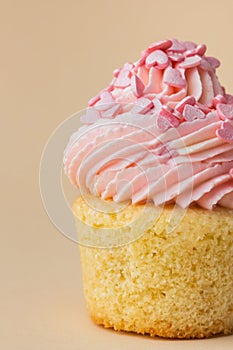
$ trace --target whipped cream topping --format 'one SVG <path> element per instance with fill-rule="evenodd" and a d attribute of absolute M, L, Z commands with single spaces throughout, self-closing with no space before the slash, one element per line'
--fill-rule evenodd
<path fill-rule="evenodd" d="M 147 50 L 143 51 L 140 60 L 134 64 L 128 63 L 114 73 L 114 78 L 110 86 L 90 101 L 86 113 L 82 118 L 84 125 L 71 138 L 64 154 L 65 171 L 73 185 L 92 194 L 117 201 L 131 200 L 133 204 L 151 201 L 156 205 L 175 203 L 185 208 L 194 203 L 206 209 L 212 209 L 216 204 L 233 209 L 233 97 L 225 92 L 224 88 L 219 83 L 215 72 L 220 63 L 216 58 L 205 56 L 206 46 L 172 39 L 152 44 Z"/>

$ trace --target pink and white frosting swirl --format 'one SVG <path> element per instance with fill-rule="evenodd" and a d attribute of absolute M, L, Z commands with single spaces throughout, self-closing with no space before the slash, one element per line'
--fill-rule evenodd
<path fill-rule="evenodd" d="M 147 50 L 143 51 L 140 60 L 134 64 L 126 63 L 122 69 L 114 71 L 114 78 L 110 86 L 91 100 L 85 114 L 82 118 L 84 125 L 71 137 L 64 154 L 65 171 L 72 183 L 83 190 L 106 199 L 111 198 L 115 201 L 132 200 L 133 204 L 151 201 L 156 205 L 173 202 L 185 208 L 194 203 L 211 210 L 216 204 L 233 209 L 233 97 L 227 94 L 219 83 L 215 72 L 220 63 L 216 58 L 204 56 L 207 46 L 172 39 L 152 44 Z"/>

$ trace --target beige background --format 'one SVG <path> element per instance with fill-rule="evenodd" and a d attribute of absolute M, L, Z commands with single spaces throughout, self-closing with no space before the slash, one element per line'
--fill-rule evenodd
<path fill-rule="evenodd" d="M 38 185 L 38 167 L 43 146 L 55 127 L 66 118 L 78 110 L 86 106 L 87 100 L 110 81 L 113 68 L 121 66 L 126 60 L 136 60 L 140 51 L 153 41 L 158 39 L 174 37 L 208 44 L 208 53 L 219 57 L 223 63 L 219 73 L 220 79 L 229 91 L 233 92 L 233 23 L 232 18 L 233 4 L 232 0 L 210 1 L 206 0 L 187 1 L 149 0 L 145 1 L 69 0 L 1 0 L 0 5 L 0 57 L 1 163 L 1 229 L 0 262 L 1 287 L 0 292 L 0 348 L 6 350 L 81 349 L 197 349 L 232 349 L 233 338 L 229 337 L 190 342 L 166 341 L 131 335 L 118 334 L 93 325 L 86 314 L 81 288 L 81 278 L 77 245 L 67 239 L 57 232 L 47 217 L 41 204 Z"/>

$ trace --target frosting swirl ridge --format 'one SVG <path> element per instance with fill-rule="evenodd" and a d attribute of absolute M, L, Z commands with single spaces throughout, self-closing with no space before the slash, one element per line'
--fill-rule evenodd
<path fill-rule="evenodd" d="M 92 126 L 82 128 L 75 136 L 67 147 L 64 157 L 65 170 L 72 183 L 83 190 L 106 199 L 111 198 L 115 201 L 131 200 L 133 204 L 151 201 L 156 205 L 174 202 L 184 208 L 195 202 L 203 208 L 210 209 L 217 204 L 233 208 L 233 143 L 229 143 L 217 136 L 216 131 L 222 122 L 216 112 L 212 112 L 204 119 L 199 119 L 180 124 L 177 128 L 171 128 L 165 133 L 161 132 L 156 125 L 156 115 L 144 116 L 136 115 L 129 112 L 118 116 L 114 121 L 101 120 Z"/>

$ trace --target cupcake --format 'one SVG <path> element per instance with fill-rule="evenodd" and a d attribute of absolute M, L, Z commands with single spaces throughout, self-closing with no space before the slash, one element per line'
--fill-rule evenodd
<path fill-rule="evenodd" d="M 170 338 L 203 338 L 222 333 L 229 334 L 233 331 L 233 99 L 219 83 L 216 72 L 220 64 L 218 59 L 206 55 L 206 46 L 172 39 L 154 43 L 141 53 L 141 57 L 136 63 L 127 63 L 120 69 L 115 70 L 113 79 L 109 86 L 91 100 L 82 118 L 83 126 L 71 137 L 64 154 L 64 169 L 71 182 L 80 192 L 72 207 L 79 237 L 84 289 L 87 307 L 91 318 L 98 324 L 116 329 Z"/>

